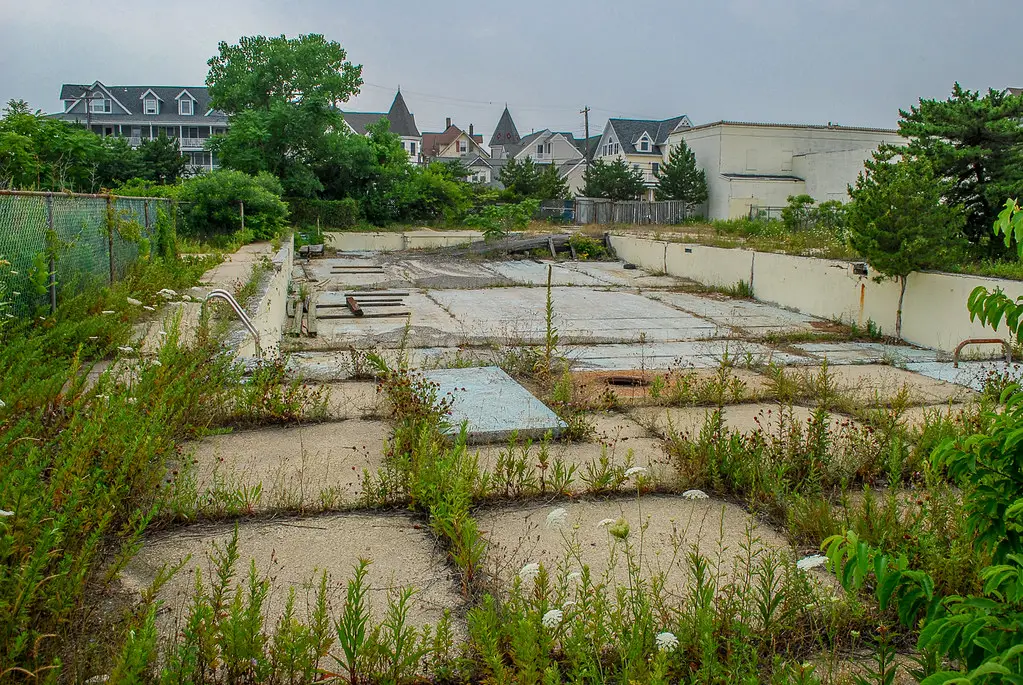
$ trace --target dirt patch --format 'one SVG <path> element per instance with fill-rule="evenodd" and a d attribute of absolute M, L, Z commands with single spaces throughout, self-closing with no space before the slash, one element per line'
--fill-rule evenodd
<path fill-rule="evenodd" d="M 380 421 L 349 420 L 341 422 L 237 432 L 209 437 L 194 446 L 196 486 L 206 497 L 214 498 L 243 488 L 250 491 L 257 486 L 261 486 L 261 495 L 253 508 L 257 510 L 320 508 L 335 508 L 358 495 L 364 468 L 374 472 L 383 465 L 384 443 L 390 433 L 389 425 Z"/>
<path fill-rule="evenodd" d="M 729 576 L 745 544 L 760 550 L 788 551 L 788 545 L 782 535 L 770 528 L 756 525 L 751 516 L 735 505 L 712 499 L 690 500 L 675 496 L 645 496 L 601 501 L 584 501 L 503 508 L 479 513 L 477 518 L 489 544 L 489 562 L 497 580 L 508 588 L 525 564 L 540 563 L 554 575 L 566 574 L 588 566 L 594 579 L 605 578 L 609 584 L 628 585 L 627 547 L 631 549 L 635 560 L 641 563 L 641 575 L 647 578 L 663 573 L 666 579 L 665 591 L 678 597 L 692 581 L 692 572 L 687 556 L 694 549 L 711 561 L 711 567 Z M 628 536 L 624 541 L 612 536 L 609 521 L 623 519 L 629 524 Z M 548 518 L 557 507 L 566 510 L 562 525 L 548 525 Z"/>
<path fill-rule="evenodd" d="M 348 514 L 282 521 L 242 523 L 238 527 L 238 558 L 233 585 L 241 582 L 253 561 L 259 574 L 270 579 L 271 590 L 266 603 L 268 625 L 275 625 L 283 611 L 290 587 L 296 589 L 295 611 L 299 620 L 307 618 L 315 586 L 324 571 L 328 576 L 327 590 L 332 616 L 338 616 L 343 603 L 346 585 L 359 558 L 372 560 L 367 574 L 370 585 L 369 600 L 376 620 L 382 620 L 389 591 L 412 585 L 417 591 L 412 600 L 411 622 L 419 626 L 436 623 L 446 607 L 458 612 L 461 602 L 456 578 L 426 526 L 402 515 L 362 515 Z M 213 567 L 208 558 L 215 544 L 222 548 L 230 541 L 234 524 L 189 528 L 148 540 L 120 577 L 124 585 L 136 594 L 148 586 L 164 564 L 172 564 L 189 557 L 184 566 L 159 592 L 164 605 L 158 621 L 161 632 L 166 635 L 178 631 L 187 617 L 187 606 L 194 588 L 196 568 L 201 570 L 208 589 Z"/>

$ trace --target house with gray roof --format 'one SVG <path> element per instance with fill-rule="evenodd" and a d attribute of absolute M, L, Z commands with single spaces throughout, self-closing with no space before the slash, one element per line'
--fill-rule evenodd
<path fill-rule="evenodd" d="M 55 118 L 80 124 L 102 137 L 124 137 L 134 147 L 163 134 L 177 142 L 181 154 L 189 159 L 190 171 L 217 169 L 218 161 L 214 153 L 206 149 L 206 142 L 213 136 L 227 131 L 228 116 L 212 108 L 207 88 L 202 86 L 107 86 L 98 81 L 90 85 L 78 84 L 62 84 L 60 95 L 64 111 L 50 115 Z"/>
<path fill-rule="evenodd" d="M 424 158 L 422 146 L 422 136 L 416 124 L 414 116 L 409 110 L 399 88 L 388 112 L 342 112 L 343 117 L 350 130 L 359 135 L 368 135 L 368 126 L 378 122 L 382 119 L 387 119 L 390 125 L 389 130 L 401 138 L 403 147 L 414 163 L 421 163 Z"/>
<path fill-rule="evenodd" d="M 568 184 L 571 192 L 576 193 L 582 188 L 582 170 L 585 160 L 585 141 L 577 141 L 571 132 L 555 132 L 549 129 L 534 131 L 524 136 L 520 135 L 506 105 L 492 136 L 490 144 L 492 156 L 491 165 L 492 185 L 499 186 L 500 169 L 511 159 L 521 162 L 530 159 L 537 164 L 555 164 Z"/>
<path fill-rule="evenodd" d="M 672 133 L 690 128 L 692 124 L 686 114 L 663 120 L 649 120 L 614 118 L 609 119 L 597 144 L 594 149 L 594 159 L 602 159 L 608 163 L 621 158 L 643 173 L 646 191 L 641 199 L 652 200 L 660 167 L 668 155 L 668 138 Z"/>

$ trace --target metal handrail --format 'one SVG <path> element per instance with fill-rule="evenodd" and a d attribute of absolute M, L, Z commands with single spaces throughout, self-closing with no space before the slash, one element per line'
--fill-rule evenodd
<path fill-rule="evenodd" d="M 972 339 L 967 339 L 961 342 L 955 349 L 953 354 L 954 368 L 958 368 L 960 353 L 965 346 L 972 344 L 998 344 L 1002 345 L 1005 353 L 1005 358 L 1006 364 L 1012 364 L 1012 349 L 1009 343 L 1002 339 L 981 339 L 976 338 Z"/>
<path fill-rule="evenodd" d="M 203 310 L 208 301 L 213 298 L 221 299 L 227 302 L 237 315 L 247 329 L 252 335 L 255 341 L 255 353 L 257 359 L 261 359 L 262 355 L 259 334 L 251 320 L 230 292 L 222 289 L 214 289 L 207 294 L 203 302 Z"/>

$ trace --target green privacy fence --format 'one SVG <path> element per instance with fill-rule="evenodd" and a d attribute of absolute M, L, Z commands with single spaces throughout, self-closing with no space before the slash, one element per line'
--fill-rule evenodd
<path fill-rule="evenodd" d="M 8 319 L 29 316 L 55 309 L 62 294 L 98 282 L 112 282 L 123 277 L 142 252 L 155 244 L 158 222 L 172 221 L 176 212 L 171 199 L 17 191 L 0 191 L 0 315 Z"/>

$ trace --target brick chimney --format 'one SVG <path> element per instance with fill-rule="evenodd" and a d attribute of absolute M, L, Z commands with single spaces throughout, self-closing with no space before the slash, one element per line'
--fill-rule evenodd
<path fill-rule="evenodd" d="M 445 130 L 446 130 L 451 127 L 452 123 L 451 117 L 447 117 L 446 119 L 446 123 Z"/>
<path fill-rule="evenodd" d="M 469 126 L 468 134 L 471 139 L 474 131 L 474 127 L 472 123 L 470 123 Z"/>

